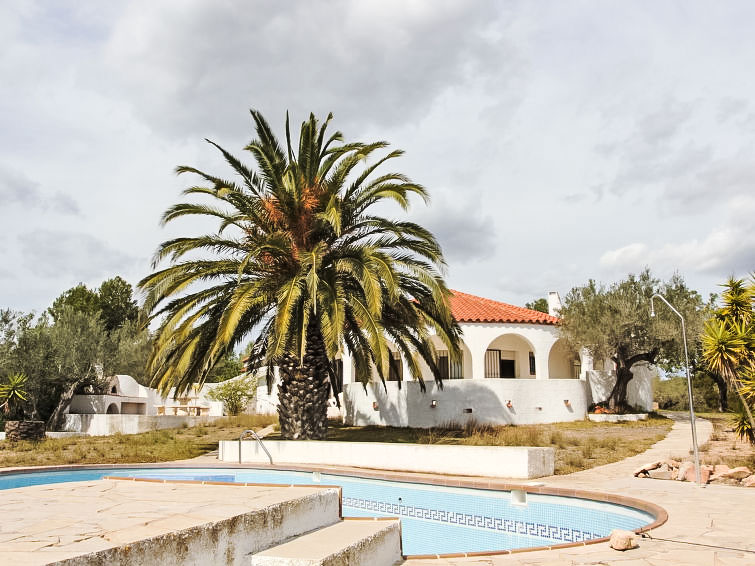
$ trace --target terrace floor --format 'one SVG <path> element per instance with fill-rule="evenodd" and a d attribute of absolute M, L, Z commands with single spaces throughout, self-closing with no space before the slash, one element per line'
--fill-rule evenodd
<path fill-rule="evenodd" d="M 106 479 L 102 480 L 33 486 L 0 492 L 0 565 L 33 566 L 62 562 L 66 564 L 173 564 L 176 556 L 190 553 L 196 555 L 195 564 L 204 564 L 202 550 L 223 545 L 227 554 L 247 553 L 249 549 L 237 548 L 245 544 L 266 548 L 281 535 L 274 531 L 287 531 L 286 515 L 294 522 L 332 514 L 331 523 L 339 516 L 340 488 L 224 485 L 166 483 Z M 251 532 L 256 539 L 249 542 Z"/>

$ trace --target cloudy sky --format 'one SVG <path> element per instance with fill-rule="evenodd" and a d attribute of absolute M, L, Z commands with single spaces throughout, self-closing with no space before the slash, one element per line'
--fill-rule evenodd
<path fill-rule="evenodd" d="M 330 111 L 347 140 L 387 140 L 407 153 L 393 165 L 430 189 L 433 201 L 429 209 L 417 202 L 409 214 L 435 231 L 447 252 L 449 284 L 457 289 L 521 305 L 554 289 L 563 293 L 591 277 L 608 283 L 647 266 L 664 279 L 678 270 L 692 286 L 706 295 L 730 274 L 742 276 L 755 269 L 755 56 L 755 4 L 747 1 L 719 3 L 683 1 L 613 2 L 391 1 L 267 2 L 167 0 L 44 2 L 3 0 L 0 13 L 0 307 L 41 311 L 62 291 L 80 282 L 93 286 L 118 273 L 133 283 L 148 273 L 152 254 L 161 240 L 198 230 L 190 222 L 162 229 L 157 221 L 188 180 L 174 176 L 175 165 L 189 164 L 224 174 L 225 170 L 203 138 L 210 138 L 239 153 L 252 136 L 248 108 L 258 108 L 275 124 L 282 124 L 287 109 L 295 121 Z"/>

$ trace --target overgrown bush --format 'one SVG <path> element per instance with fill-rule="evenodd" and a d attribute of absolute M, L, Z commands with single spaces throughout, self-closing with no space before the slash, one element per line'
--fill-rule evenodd
<path fill-rule="evenodd" d="M 222 401 L 225 413 L 232 416 L 239 415 L 247 406 L 250 401 L 255 398 L 258 382 L 257 377 L 250 375 L 242 377 L 228 380 L 217 386 L 209 392 L 208 397 L 216 401 Z"/>

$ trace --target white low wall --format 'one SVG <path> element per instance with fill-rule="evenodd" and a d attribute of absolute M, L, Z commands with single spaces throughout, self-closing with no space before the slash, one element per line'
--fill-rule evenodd
<path fill-rule="evenodd" d="M 74 432 L 97 436 L 111 435 L 116 433 L 127 434 L 135 434 L 160 429 L 181 428 L 185 426 L 194 426 L 211 421 L 217 418 L 208 416 L 181 416 L 165 415 L 157 416 L 122 414 L 66 414 L 63 430 L 67 432 Z"/>
<path fill-rule="evenodd" d="M 503 425 L 536 424 L 582 420 L 586 417 L 588 405 L 585 382 L 577 379 L 551 379 L 547 380 L 513 379 L 493 379 L 471 380 L 445 380 L 442 391 L 434 382 L 427 384 L 427 392 L 422 394 L 418 382 L 402 382 L 400 390 L 397 382 L 387 382 L 385 387 L 378 383 L 369 383 L 366 388 L 358 383 L 344 385 L 344 422 L 356 426 L 376 425 L 421 428 L 444 426 L 450 423 L 464 424 L 471 421 L 483 424 Z"/>
<path fill-rule="evenodd" d="M 334 465 L 403 471 L 525 479 L 547 476 L 554 474 L 555 454 L 554 448 L 441 445 L 314 441 L 280 441 L 264 440 L 264 445 L 270 453 L 274 464 L 311 464 Z M 253 441 L 219 441 L 219 461 L 239 463 L 239 447 L 241 444 L 241 462 L 269 464 L 269 459 L 257 442 Z"/>

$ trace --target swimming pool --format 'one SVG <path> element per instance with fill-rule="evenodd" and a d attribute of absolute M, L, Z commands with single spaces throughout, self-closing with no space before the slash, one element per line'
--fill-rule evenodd
<path fill-rule="evenodd" d="M 538 547 L 581 542 L 608 536 L 613 529 L 633 530 L 644 527 L 656 519 L 655 515 L 647 511 L 624 505 L 582 498 L 543 494 L 461 488 L 296 471 L 229 468 L 99 468 L 10 474 L 0 475 L 0 490 L 34 485 L 99 479 L 105 476 L 135 477 L 171 480 L 193 480 L 229 482 L 338 485 L 342 487 L 343 515 L 352 517 L 375 516 L 399 516 L 402 522 L 403 552 L 408 555 L 496 551 L 528 547 Z"/>

